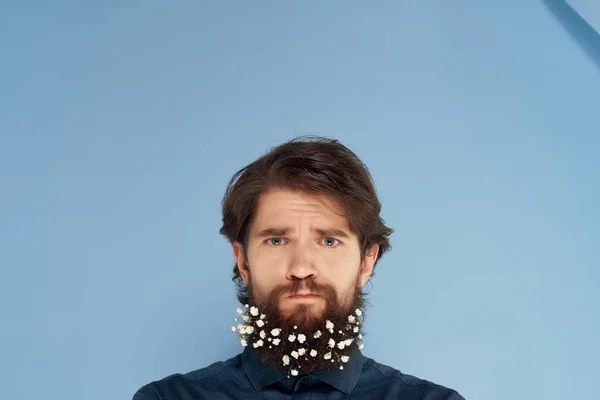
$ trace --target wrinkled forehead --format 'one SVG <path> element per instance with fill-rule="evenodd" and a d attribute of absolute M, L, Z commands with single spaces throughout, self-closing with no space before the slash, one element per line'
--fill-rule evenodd
<path fill-rule="evenodd" d="M 283 227 L 282 225 L 304 222 L 310 225 L 325 228 L 333 228 L 350 230 L 349 222 L 343 205 L 332 196 L 280 189 L 273 189 L 264 193 L 259 197 L 251 230 L 263 229 L 270 225 Z"/>

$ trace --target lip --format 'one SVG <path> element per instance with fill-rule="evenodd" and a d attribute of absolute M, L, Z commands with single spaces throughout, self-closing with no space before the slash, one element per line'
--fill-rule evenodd
<path fill-rule="evenodd" d="M 313 294 L 297 294 L 289 297 L 289 298 L 294 299 L 315 299 L 320 297 L 319 295 Z"/>

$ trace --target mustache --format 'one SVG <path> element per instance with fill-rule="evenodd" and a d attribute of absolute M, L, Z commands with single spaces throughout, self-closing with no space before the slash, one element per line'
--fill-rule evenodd
<path fill-rule="evenodd" d="M 330 297 L 336 294 L 336 288 L 329 284 L 318 284 L 312 279 L 293 280 L 290 284 L 284 285 L 279 285 L 271 291 L 271 297 L 278 298 L 285 295 L 291 296 L 297 294 L 302 291 L 308 291 L 312 294 L 318 295 L 324 297 Z"/>

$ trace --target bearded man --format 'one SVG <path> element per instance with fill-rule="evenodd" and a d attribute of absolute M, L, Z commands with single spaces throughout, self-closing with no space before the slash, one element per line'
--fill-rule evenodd
<path fill-rule="evenodd" d="M 134 396 L 134 400 L 266 399 L 345 399 L 464 400 L 456 391 L 403 373 L 391 367 L 379 363 L 361 354 L 365 301 L 362 289 L 373 274 L 375 265 L 390 248 L 389 236 L 393 232 L 380 217 L 381 205 L 368 169 L 353 152 L 336 140 L 316 137 L 302 137 L 280 145 L 236 173 L 229 182 L 222 204 L 222 227 L 220 231 L 231 243 L 235 260 L 233 276 L 240 305 L 235 325 L 231 328 L 244 348 L 242 353 L 232 358 L 186 374 L 176 374 L 142 387 Z"/>

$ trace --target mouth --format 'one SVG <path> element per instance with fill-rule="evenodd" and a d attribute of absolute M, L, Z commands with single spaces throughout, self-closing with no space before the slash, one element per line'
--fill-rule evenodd
<path fill-rule="evenodd" d="M 291 299 L 301 300 L 312 299 L 316 299 L 320 297 L 319 295 L 311 293 L 297 293 L 299 294 L 295 294 L 288 297 Z"/>

